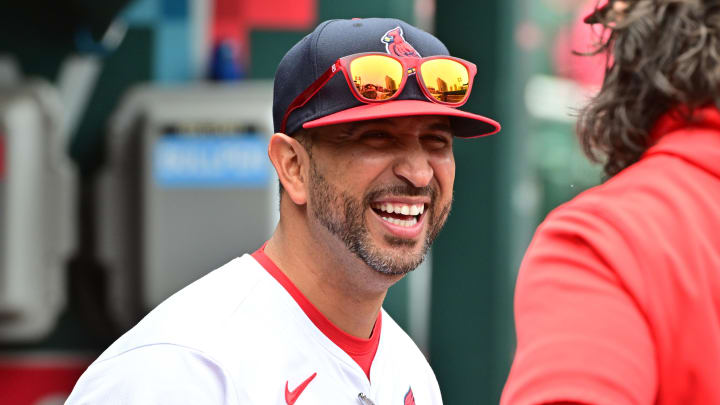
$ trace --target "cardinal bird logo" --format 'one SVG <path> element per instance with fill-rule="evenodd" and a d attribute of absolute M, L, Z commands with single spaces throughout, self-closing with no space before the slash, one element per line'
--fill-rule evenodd
<path fill-rule="evenodd" d="M 405 396 L 404 401 L 404 405 L 415 405 L 415 402 L 413 393 L 411 388 L 409 388 L 409 389 Z"/>
<path fill-rule="evenodd" d="M 406 42 L 401 27 L 398 26 L 386 32 L 381 39 L 381 42 L 385 43 L 387 53 L 400 57 L 411 57 L 420 58 L 421 56 L 410 43 Z"/>

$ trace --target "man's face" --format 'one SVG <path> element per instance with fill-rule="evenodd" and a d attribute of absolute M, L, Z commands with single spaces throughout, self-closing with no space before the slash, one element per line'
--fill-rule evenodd
<path fill-rule="evenodd" d="M 310 221 L 314 220 L 343 242 L 348 249 L 376 271 L 384 274 L 399 275 L 409 272 L 421 263 L 429 247 L 446 220 L 451 207 L 455 167 L 452 145 L 453 139 L 448 118 L 436 116 L 420 116 L 359 122 L 322 128 L 313 131 L 312 140 L 308 198 Z"/>

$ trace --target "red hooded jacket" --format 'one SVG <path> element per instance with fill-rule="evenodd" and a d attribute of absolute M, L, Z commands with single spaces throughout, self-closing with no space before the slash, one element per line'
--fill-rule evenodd
<path fill-rule="evenodd" d="M 720 112 L 714 108 L 705 108 L 696 112 L 691 124 L 667 115 L 660 120 L 653 132 L 655 143 L 637 163 L 625 169 L 604 184 L 587 191 L 553 211 L 538 229 L 522 263 L 515 292 L 515 315 L 518 345 L 512 369 L 500 404 L 525 405 L 559 401 L 621 405 L 720 404 Z"/>

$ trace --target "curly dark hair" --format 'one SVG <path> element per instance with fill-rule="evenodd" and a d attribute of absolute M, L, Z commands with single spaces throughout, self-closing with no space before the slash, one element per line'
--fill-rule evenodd
<path fill-rule="evenodd" d="M 608 57 L 605 77 L 600 91 L 580 113 L 577 127 L 578 135 L 584 151 L 590 160 L 603 164 L 606 175 L 610 177 L 636 162 L 650 145 L 649 133 L 657 119 L 664 113 L 676 106 L 685 106 L 690 115 L 695 108 L 712 103 L 720 108 L 720 0 L 626 0 L 627 7 L 621 15 L 614 12 L 612 1 L 609 7 L 596 11 L 597 20 L 609 33 L 607 41 L 601 44 L 595 53 L 607 52 Z"/>

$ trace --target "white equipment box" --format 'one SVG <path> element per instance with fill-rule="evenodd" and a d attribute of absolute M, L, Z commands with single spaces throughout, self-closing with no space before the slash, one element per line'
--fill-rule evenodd
<path fill-rule="evenodd" d="M 272 131 L 272 83 L 263 81 L 234 84 L 208 84 L 177 88 L 145 86 L 134 89 L 125 98 L 111 120 L 108 142 L 108 165 L 100 177 L 98 234 L 100 239 L 100 255 L 109 272 L 109 307 L 120 325 L 129 326 L 150 309 L 178 290 L 235 257 L 256 250 L 270 236 L 277 221 L 278 186 L 275 173 L 267 157 L 267 144 Z"/>

